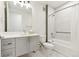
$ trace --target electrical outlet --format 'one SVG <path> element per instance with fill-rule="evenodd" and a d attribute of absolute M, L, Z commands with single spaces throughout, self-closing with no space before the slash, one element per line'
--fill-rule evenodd
<path fill-rule="evenodd" d="M 53 38 L 53 33 L 51 33 L 51 37 Z"/>

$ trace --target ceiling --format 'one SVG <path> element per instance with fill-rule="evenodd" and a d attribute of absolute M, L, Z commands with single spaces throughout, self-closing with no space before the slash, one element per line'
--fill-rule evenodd
<path fill-rule="evenodd" d="M 53 8 L 55 9 L 59 7 L 68 2 L 69 1 L 39 1 L 39 3 L 46 4 L 47 4 Z"/>

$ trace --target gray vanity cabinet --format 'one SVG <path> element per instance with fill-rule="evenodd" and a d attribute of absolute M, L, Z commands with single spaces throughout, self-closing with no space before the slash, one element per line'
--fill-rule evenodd
<path fill-rule="evenodd" d="M 28 38 L 16 38 L 16 56 L 19 56 L 29 53 L 29 42 Z"/>
<path fill-rule="evenodd" d="M 0 52 L 0 56 L 5 57 L 16 57 L 14 56 L 18 57 L 16 56 L 21 56 L 30 52 L 35 51 L 39 48 L 39 37 L 37 36 L 30 36 L 32 37 L 29 36 L 27 37 L 19 37 L 9 38 L 1 39 L 0 42 L 1 43 L 0 46 L 1 47 Z"/>
<path fill-rule="evenodd" d="M 35 51 L 39 49 L 40 44 L 40 40 L 38 39 L 41 39 L 37 36 L 33 37 L 29 37 L 30 41 L 30 51 Z"/>
<path fill-rule="evenodd" d="M 15 56 L 15 46 L 16 48 L 15 43 L 15 39 L 14 38 L 11 38 L 7 39 L 2 39 L 1 42 L 1 56 L 4 57 L 11 57 Z"/>
<path fill-rule="evenodd" d="M 1 56 L 1 38 L 0 40 L 0 58 Z"/>
<path fill-rule="evenodd" d="M 1 43 L 0 47 L 1 45 L 1 51 L 0 49 L 1 53 L 1 56 L 4 57 L 8 57 L 19 56 L 29 53 L 29 42 L 28 38 L 23 38 L 25 37 L 21 38 L 15 38 L 3 39 L 0 41 Z"/>
<path fill-rule="evenodd" d="M 28 53 L 31 52 L 38 50 L 39 46 L 40 43 L 39 38 L 38 36 L 32 36 L 34 37 L 30 37 L 20 38 L 16 38 L 16 56 L 20 56 Z"/>

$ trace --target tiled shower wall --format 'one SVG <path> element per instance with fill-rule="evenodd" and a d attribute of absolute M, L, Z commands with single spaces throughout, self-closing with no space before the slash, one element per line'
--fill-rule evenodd
<path fill-rule="evenodd" d="M 71 7 L 69 8 L 67 8 L 57 12 L 55 15 L 55 19 L 56 29 L 56 33 L 55 38 L 64 40 L 69 41 L 71 37 L 71 22 L 73 19 L 73 14 L 74 16 L 73 12 L 73 8 Z"/>
<path fill-rule="evenodd" d="M 55 22 L 55 17 L 52 13 L 55 11 L 52 7 L 48 6 L 48 40 L 52 40 L 55 32 L 54 30 L 55 24 L 54 26 Z M 51 36 L 51 34 L 52 34 L 52 35 Z"/>
<path fill-rule="evenodd" d="M 79 45 L 78 47 L 79 43 L 79 4 L 76 3 L 79 3 L 77 0 L 77 2 L 73 1 L 75 2 L 70 2 L 64 5 L 60 8 L 58 10 L 65 8 L 72 5 L 77 4 L 75 6 L 65 9 L 64 10 L 57 13 L 56 15 L 56 19 L 55 19 L 57 24 L 56 25 L 56 30 L 57 34 L 56 32 L 56 38 L 59 38 L 55 41 L 57 45 L 56 46 L 56 50 L 61 53 L 68 56 L 78 56 L 79 54 Z M 66 33 L 65 34 L 61 32 L 66 32 L 64 31 L 69 32 L 69 33 L 70 34 Z M 60 15 L 57 15 L 58 14 Z M 62 33 L 59 33 L 60 32 Z"/>

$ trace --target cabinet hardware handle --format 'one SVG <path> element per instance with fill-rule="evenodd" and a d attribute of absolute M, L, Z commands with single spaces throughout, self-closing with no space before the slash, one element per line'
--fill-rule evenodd
<path fill-rule="evenodd" d="M 11 45 L 13 43 L 8 43 L 8 45 Z"/>

